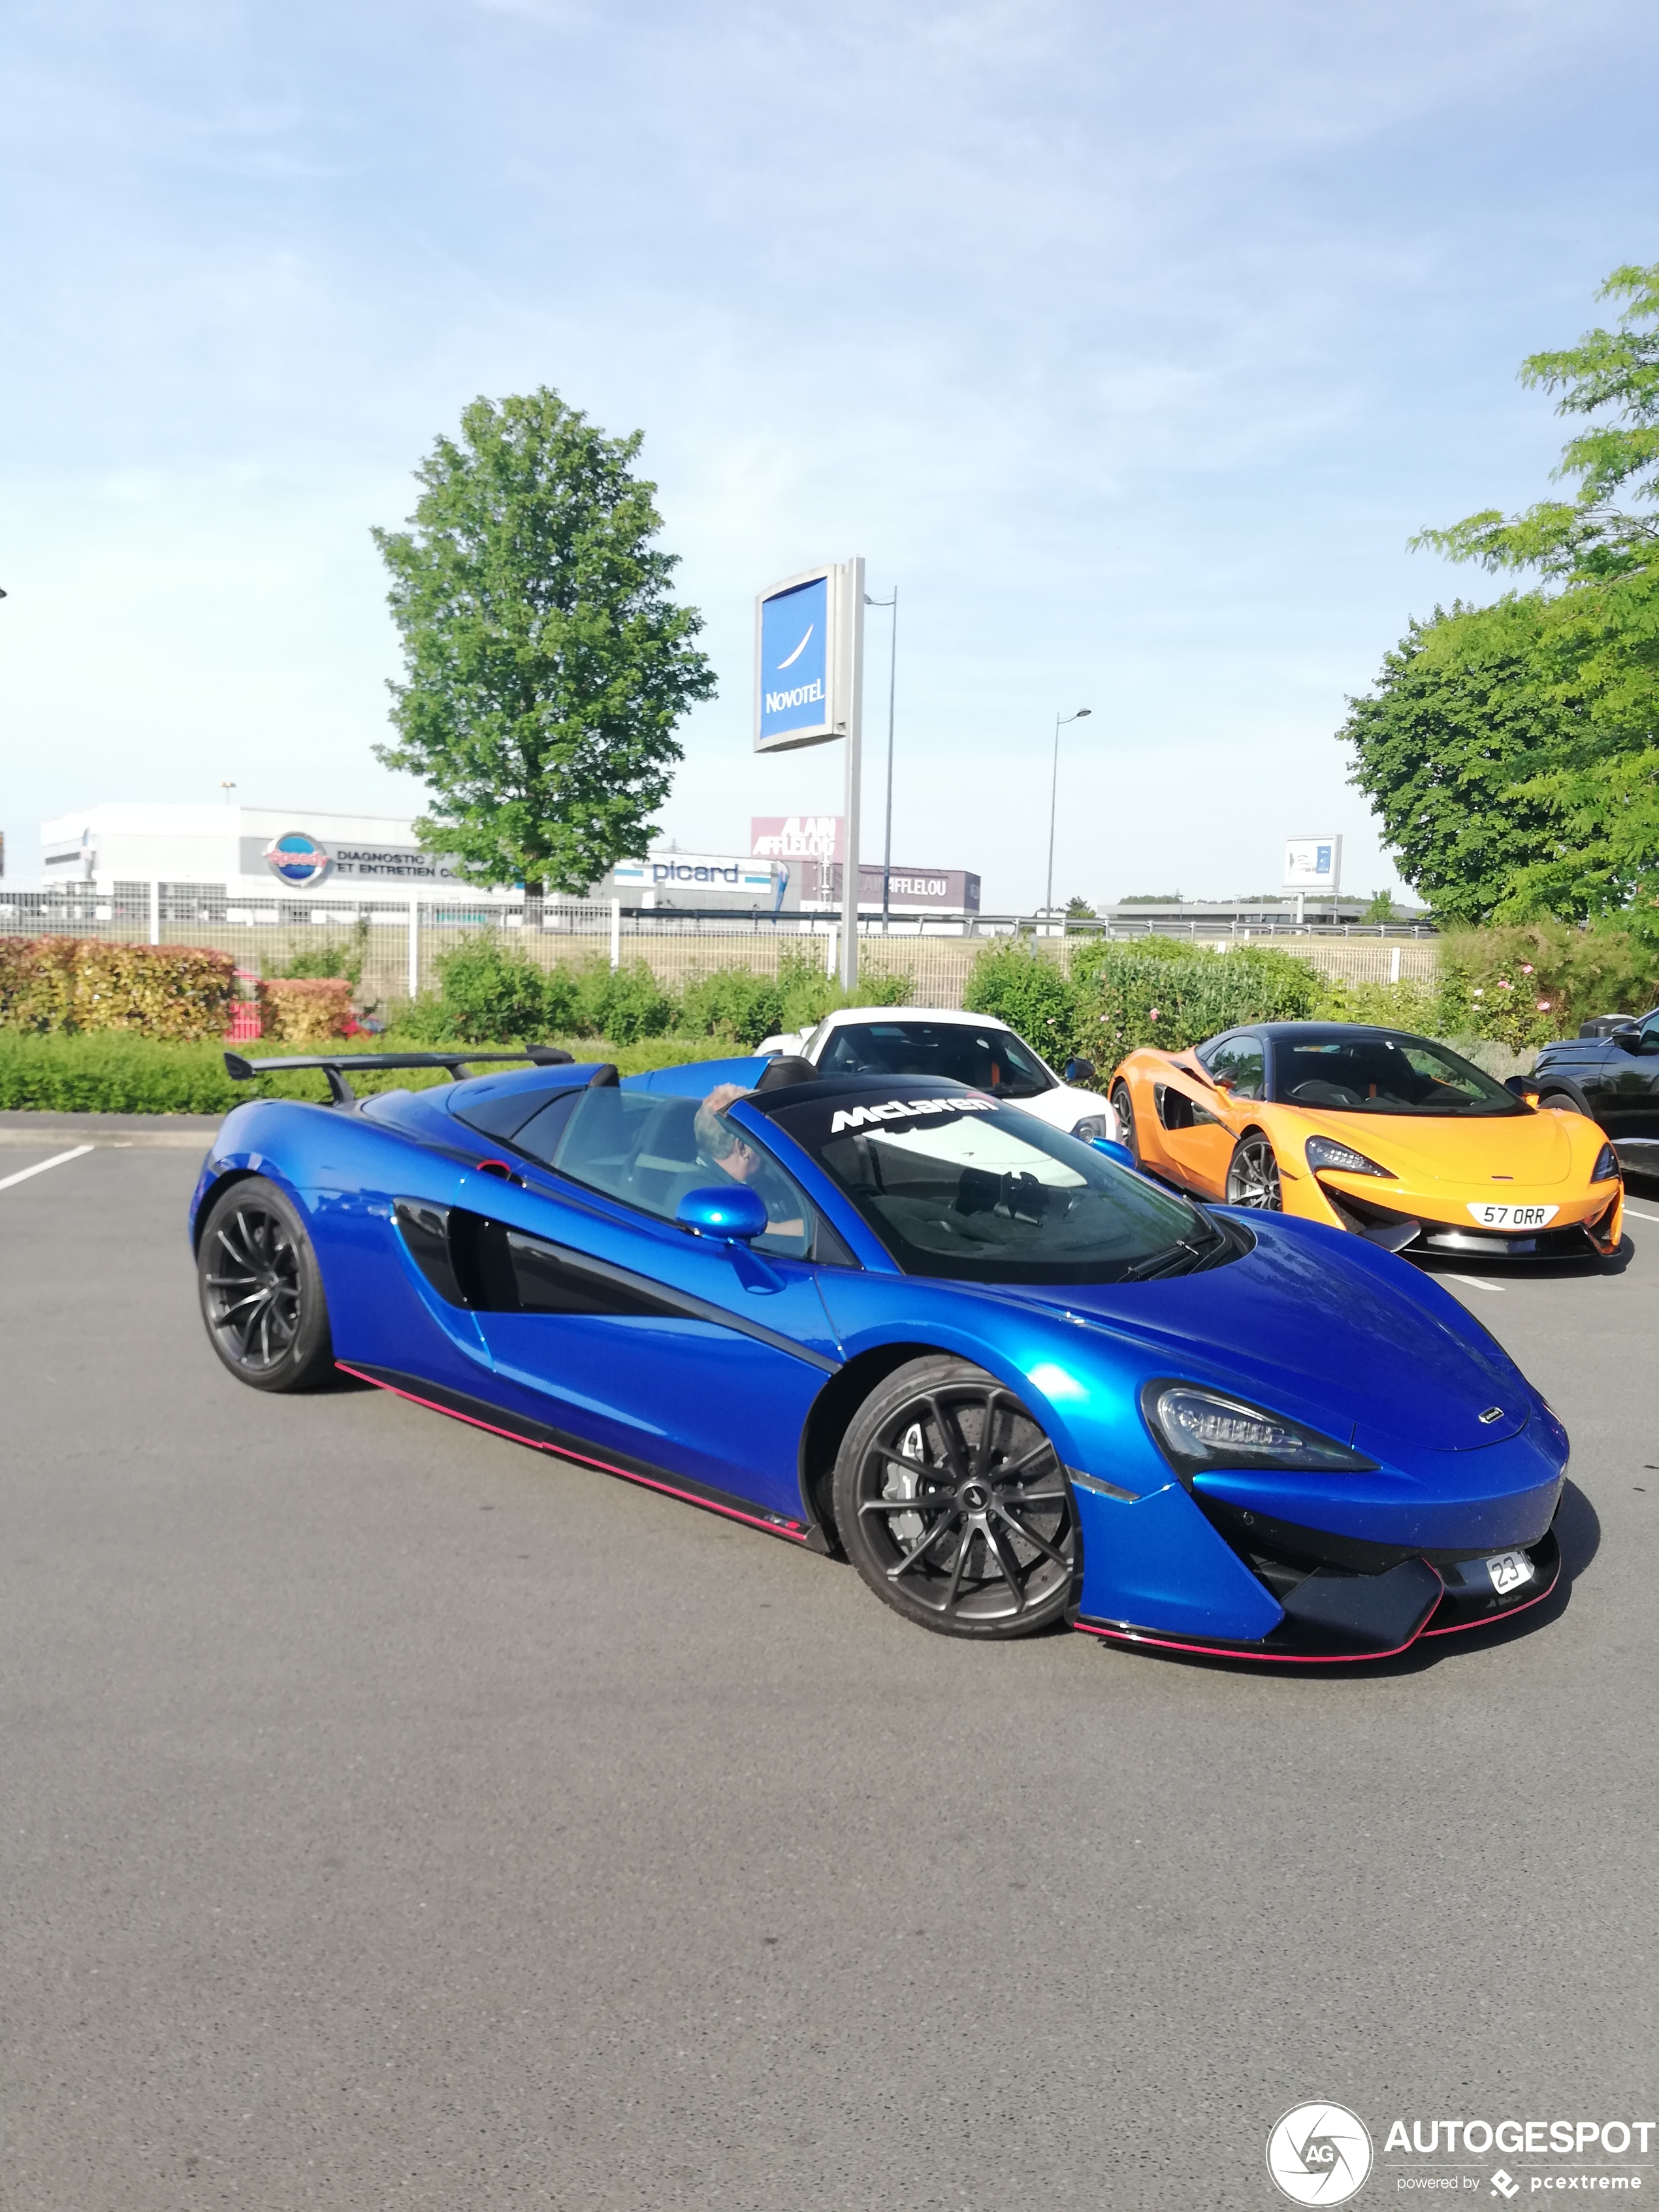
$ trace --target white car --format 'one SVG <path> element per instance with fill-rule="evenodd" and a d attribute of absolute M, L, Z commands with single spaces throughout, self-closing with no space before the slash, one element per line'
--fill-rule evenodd
<path fill-rule="evenodd" d="M 956 1010 L 916 1007 L 864 1006 L 836 1011 L 810 1030 L 768 1037 L 758 1048 L 760 1053 L 802 1058 L 827 1073 L 860 1073 L 949 1078 L 985 1091 L 1082 1140 L 1121 1139 L 1117 1117 L 1108 1098 L 1058 1076 L 1019 1034 L 995 1018 Z M 1066 1062 L 1066 1077 L 1092 1077 L 1093 1063 L 1076 1059 Z"/>

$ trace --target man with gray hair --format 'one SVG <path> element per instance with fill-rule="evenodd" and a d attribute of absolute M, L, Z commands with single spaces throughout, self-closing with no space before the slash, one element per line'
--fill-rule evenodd
<path fill-rule="evenodd" d="M 769 1218 L 767 1237 L 805 1239 L 807 1234 L 798 1198 L 780 1171 L 762 1150 L 748 1142 L 740 1130 L 726 1119 L 725 1109 L 746 1094 L 743 1085 L 728 1082 L 716 1086 L 701 1103 L 693 1126 L 700 1162 L 732 1179 L 753 1187 L 766 1206 Z"/>

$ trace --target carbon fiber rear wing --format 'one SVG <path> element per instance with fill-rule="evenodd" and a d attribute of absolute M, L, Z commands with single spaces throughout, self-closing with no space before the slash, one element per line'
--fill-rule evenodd
<path fill-rule="evenodd" d="M 251 1059 L 228 1050 L 222 1054 L 228 1074 L 235 1080 L 251 1079 L 261 1074 L 311 1070 L 321 1071 L 329 1083 L 331 1105 L 347 1105 L 356 1103 L 356 1096 L 346 1076 L 347 1069 L 360 1073 L 440 1068 L 456 1073 L 476 1063 L 527 1061 L 538 1066 L 574 1065 L 573 1054 L 561 1048 L 532 1044 L 515 1052 L 459 1051 L 445 1052 L 321 1054 Z"/>

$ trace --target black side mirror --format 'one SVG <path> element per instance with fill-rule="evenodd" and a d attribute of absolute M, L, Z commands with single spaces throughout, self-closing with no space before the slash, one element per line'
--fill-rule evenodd
<path fill-rule="evenodd" d="M 1528 1087 L 1528 1079 L 1516 1074 L 1504 1079 L 1504 1087 L 1517 1097 L 1524 1097 Z"/>
<path fill-rule="evenodd" d="M 1612 1041 L 1627 1052 L 1637 1053 L 1641 1049 L 1642 1032 L 1638 1025 L 1632 1024 L 1614 1030 L 1612 1034 Z"/>
<path fill-rule="evenodd" d="M 1064 1079 L 1067 1084 L 1085 1082 L 1095 1078 L 1097 1072 L 1095 1063 L 1086 1057 L 1074 1056 L 1067 1060 L 1064 1068 Z"/>

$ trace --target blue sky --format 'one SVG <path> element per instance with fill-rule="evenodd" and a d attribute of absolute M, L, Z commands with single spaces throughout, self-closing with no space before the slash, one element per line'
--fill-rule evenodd
<path fill-rule="evenodd" d="M 421 793 L 373 761 L 398 656 L 369 527 L 407 514 L 413 465 L 469 398 L 549 383 L 612 433 L 641 428 L 684 594 L 703 610 L 721 692 L 684 726 L 686 758 L 662 825 L 687 848 L 731 848 L 753 814 L 835 809 L 837 749 L 757 759 L 750 748 L 752 592 L 778 574 L 861 550 L 874 593 L 901 587 L 895 859 L 977 869 L 997 908 L 1042 896 L 1053 714 L 1091 708 L 1063 739 L 1057 891 L 1229 893 L 1272 885 L 1285 833 L 1341 830 L 1351 888 L 1396 883 L 1332 732 L 1411 615 L 1491 585 L 1404 547 L 1417 527 L 1539 495 L 1565 434 L 1547 399 L 1518 388 L 1519 358 L 1589 325 L 1596 283 L 1617 262 L 1659 258 L 1655 141 L 1644 90 L 1659 62 L 1659 15 L 1631 0 L 1164 1 L 629 4 L 629 0 L 289 0 L 283 5 L 13 3 L 0 51 L 5 132 L 0 800 L 12 879 L 33 874 L 42 817 L 95 800 L 215 800 L 226 777 L 250 803 L 408 810 Z M 884 734 L 885 616 L 871 616 L 872 777 Z"/>

